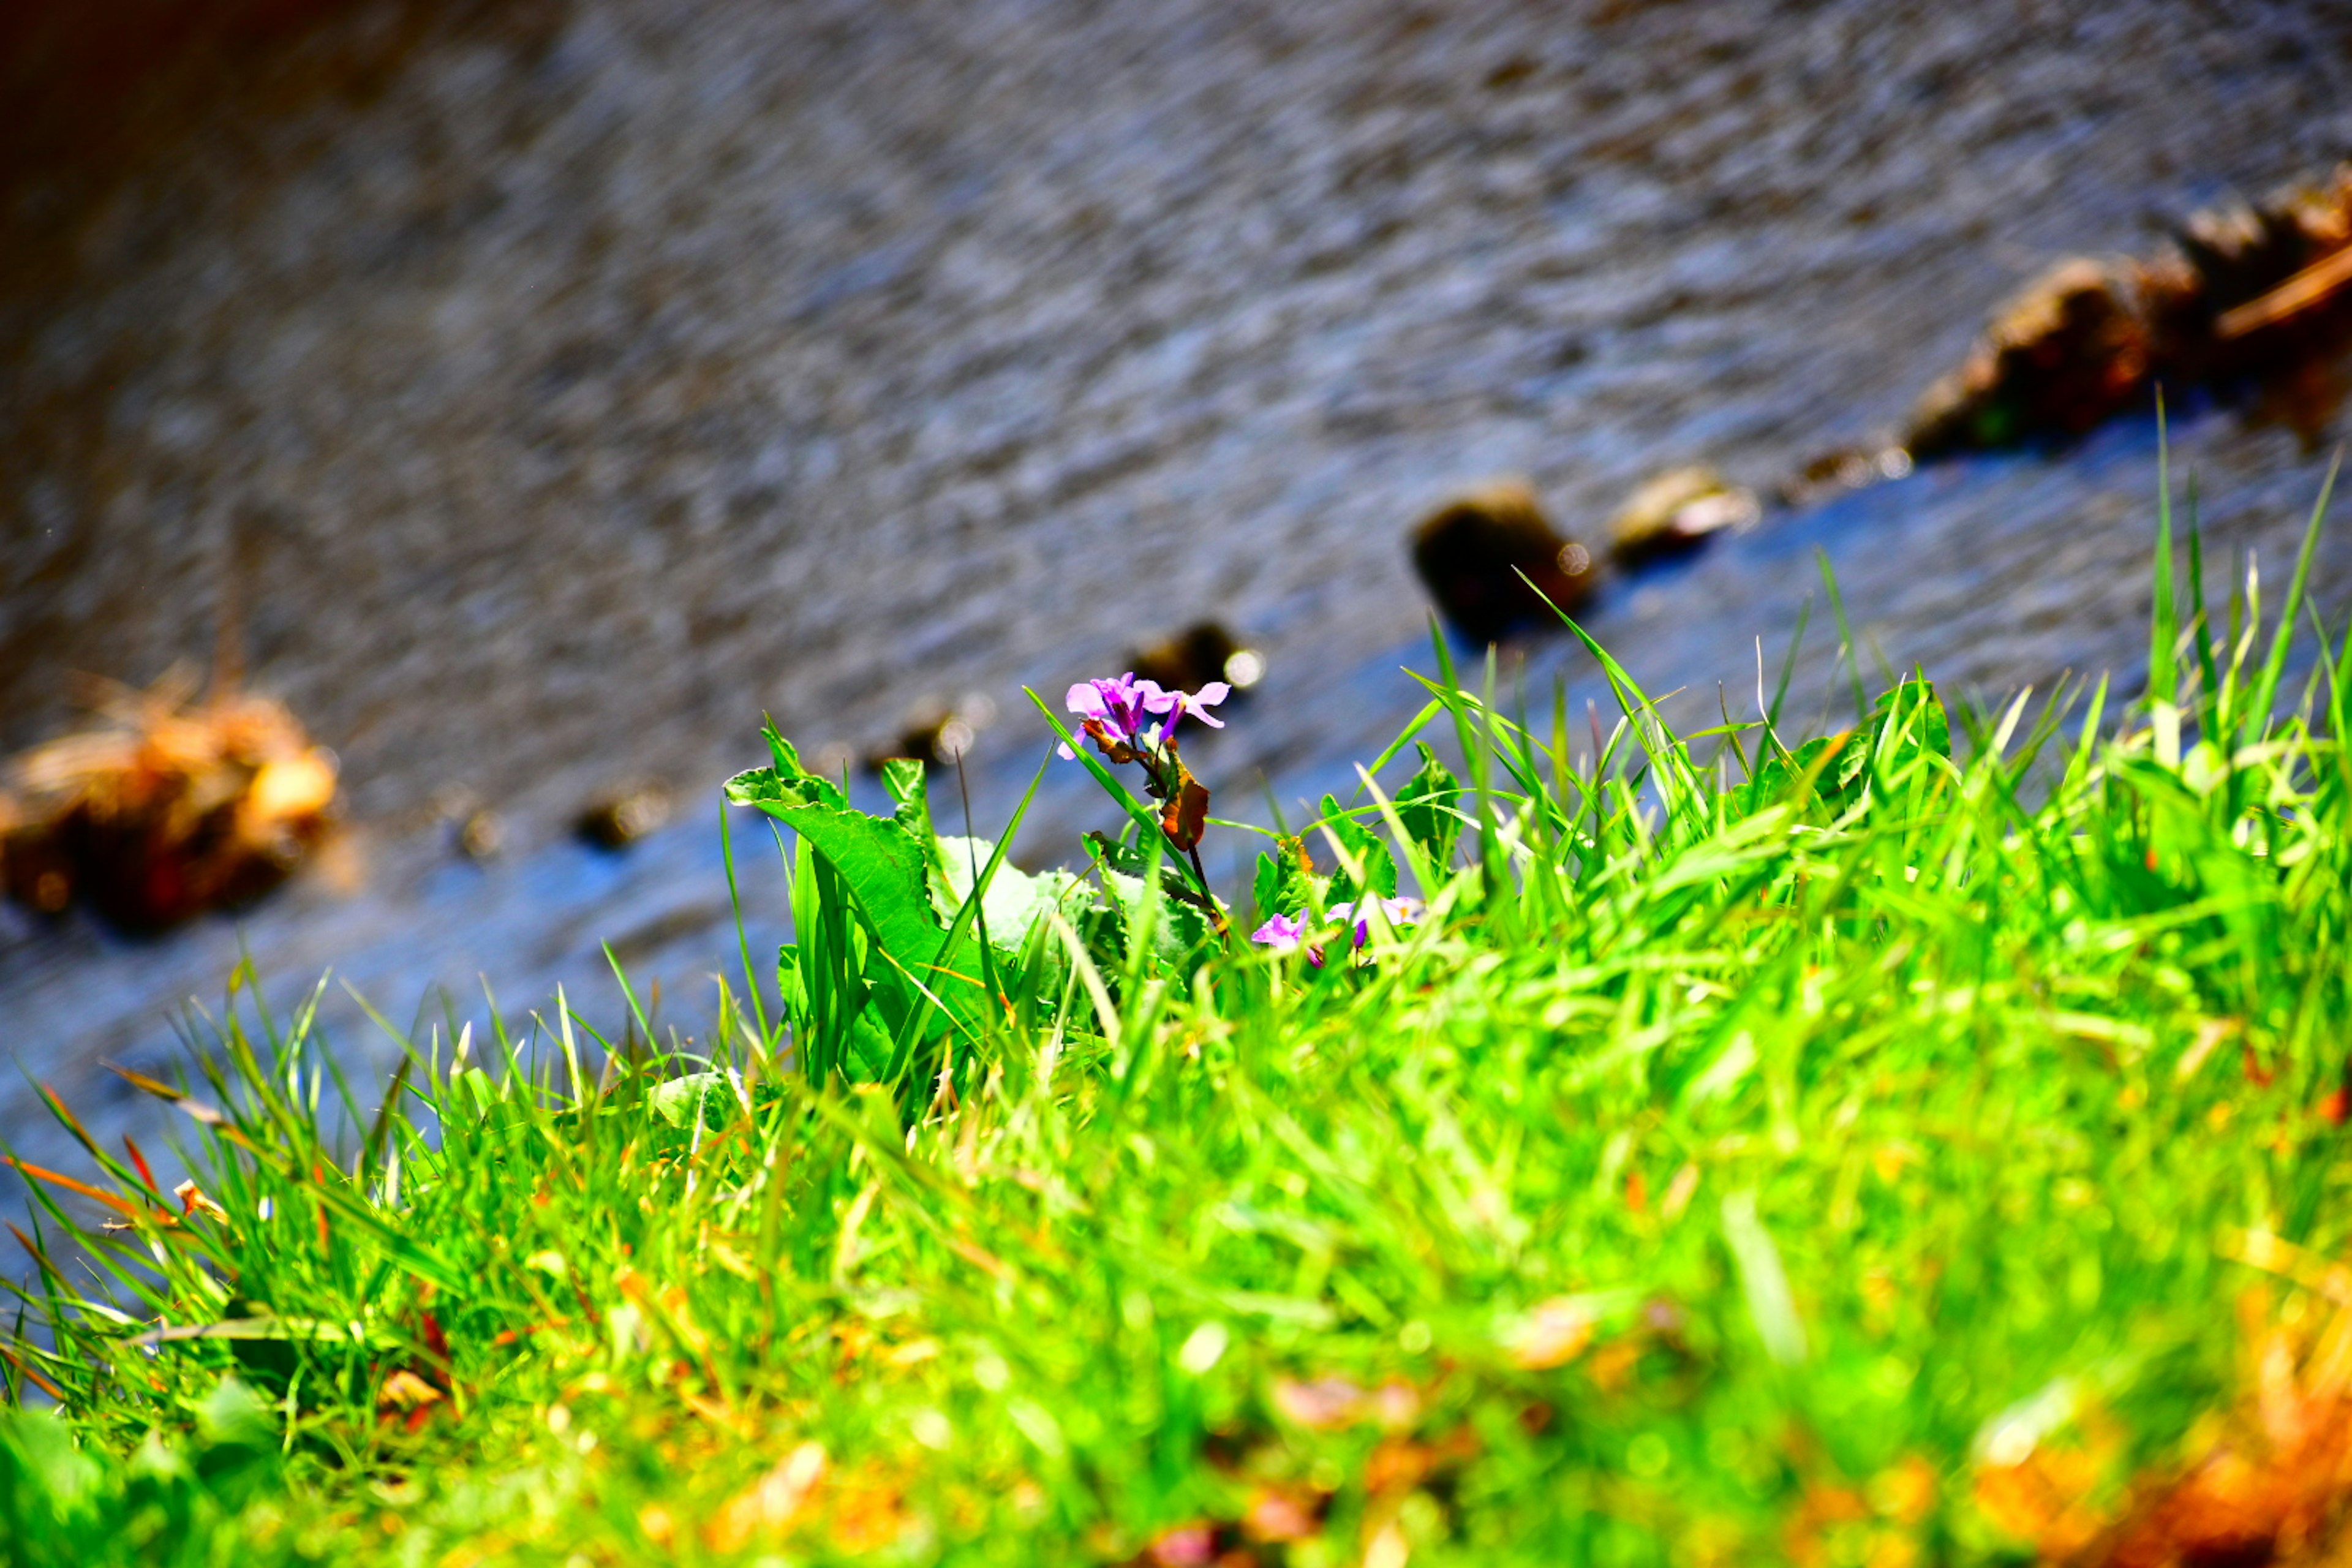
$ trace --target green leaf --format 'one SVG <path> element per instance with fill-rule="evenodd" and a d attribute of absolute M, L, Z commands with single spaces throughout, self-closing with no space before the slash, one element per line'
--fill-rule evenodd
<path fill-rule="evenodd" d="M 1076 876 L 1056 869 L 1029 875 L 1006 863 L 990 879 L 978 912 L 992 946 L 1007 952 L 1019 953 L 1046 910 L 1072 898 L 1080 882 Z M 935 862 L 934 908 L 943 920 L 951 920 L 971 894 L 976 868 L 984 868 L 996 851 L 993 841 L 943 835 L 937 841 L 940 853 Z"/>
<path fill-rule="evenodd" d="M 881 1080 L 887 1073 L 896 1052 L 892 1032 L 875 1004 L 870 1004 L 856 1016 L 852 1027 L 846 1065 L 853 1081 Z"/>
<path fill-rule="evenodd" d="M 1344 850 L 1346 858 L 1333 877 L 1329 890 L 1332 900 L 1353 902 L 1368 891 L 1377 896 L 1391 898 L 1397 893 L 1398 873 L 1393 856 L 1387 844 L 1349 817 L 1335 797 L 1327 794 L 1322 801 L 1323 824 Z M 1349 859 L 1362 870 L 1361 884 L 1347 867 Z"/>
<path fill-rule="evenodd" d="M 928 773 L 923 763 L 914 759 L 893 758 L 884 761 L 882 773 L 884 787 L 897 805 L 892 818 L 907 828 L 920 844 L 929 847 L 937 837 L 928 805 Z"/>
<path fill-rule="evenodd" d="M 1259 854 L 1252 889 L 1260 922 L 1276 914 L 1296 915 L 1320 908 L 1328 880 L 1314 874 L 1310 854 L 1303 839 L 1297 837 L 1278 837 L 1273 851 Z"/>
<path fill-rule="evenodd" d="M 698 1115 L 706 1127 L 719 1127 L 726 1121 L 731 1096 L 723 1076 L 711 1070 L 687 1075 L 657 1084 L 649 1096 L 653 1110 L 673 1127 L 688 1128 Z"/>
<path fill-rule="evenodd" d="M 1786 757 L 1768 757 L 1750 783 L 1734 792 L 1742 815 L 1752 815 L 1799 790 L 1803 780 L 1812 779 L 1812 790 L 1834 815 L 1851 804 L 1852 793 L 1830 774 L 1846 756 L 1850 733 L 1808 740 Z"/>
<path fill-rule="evenodd" d="M 837 784 L 810 771 L 802 764 L 792 743 L 771 725 L 761 731 L 775 761 L 772 770 L 758 770 L 740 775 L 726 786 L 729 798 L 741 804 L 757 804 L 736 791 L 737 784 L 772 774 L 773 782 L 780 784 L 787 783 L 839 806 L 847 804 Z"/>
<path fill-rule="evenodd" d="M 1927 753 L 1949 761 L 1952 755 L 1948 716 L 1931 682 L 1918 677 L 1881 694 L 1873 708 L 1869 755 L 1879 756 L 1881 770 L 1895 773 Z M 1843 758 L 1840 765 L 1841 782 L 1849 781 L 1860 773 L 1864 763 Z"/>
<path fill-rule="evenodd" d="M 248 1386 L 232 1375 L 225 1378 L 194 1410 L 198 1432 L 207 1445 L 272 1449 L 278 1446 L 279 1427 L 268 1405 Z"/>
<path fill-rule="evenodd" d="M 1398 817 L 1433 870 L 1442 875 L 1448 868 L 1462 823 L 1454 803 L 1461 794 L 1458 783 L 1426 743 L 1418 744 L 1423 763 L 1394 798 Z"/>
<path fill-rule="evenodd" d="M 100 1465 L 76 1445 L 66 1421 L 46 1411 L 19 1411 L 0 1417 L 0 1485 L 42 1499 L 52 1519 L 62 1520 L 89 1511 L 95 1503 L 102 1474 Z"/>
<path fill-rule="evenodd" d="M 977 1017 L 986 994 L 977 978 L 949 961 L 949 920 L 934 905 L 934 880 L 945 875 L 938 840 L 932 837 L 919 770 L 896 769 L 885 777 L 899 802 L 896 815 L 881 818 L 851 807 L 837 786 L 801 768 L 792 747 L 772 730 L 767 733 L 777 766 L 740 774 L 725 786 L 729 800 L 756 807 L 793 829 L 823 871 L 803 876 L 793 907 L 801 947 L 793 967 L 806 971 L 805 951 L 816 942 L 824 960 L 799 976 L 805 1068 L 818 1080 L 854 1065 L 894 1076 L 923 1041 Z M 850 927 L 824 912 L 846 906 L 856 915 Z M 793 991 L 780 963 L 779 984 Z"/>
<path fill-rule="evenodd" d="M 799 1017 L 804 1014 L 808 1002 L 806 984 L 803 976 L 798 948 L 795 944 L 786 943 L 780 946 L 777 978 L 779 991 L 786 1017 Z"/>
<path fill-rule="evenodd" d="M 1086 835 L 1086 843 L 1096 862 L 1109 901 L 1093 928 L 1113 965 L 1123 967 L 1130 952 L 1130 933 L 1144 922 L 1147 879 L 1151 873 L 1151 858 L 1135 847 L 1097 832 Z M 1213 927 L 1198 904 L 1178 894 L 1191 893 L 1191 884 L 1179 863 L 1164 856 L 1159 860 L 1159 908 L 1151 912 L 1152 956 L 1164 969 L 1188 968 L 1202 956 L 1214 936 Z"/>
<path fill-rule="evenodd" d="M 1948 717 L 1931 683 L 1923 678 L 1907 680 L 1880 695 L 1874 705 L 1864 744 L 1851 739 L 1841 749 L 1832 770 L 1835 779 L 1834 803 L 1841 810 L 1870 789 L 1873 813 L 1890 812 L 1899 818 L 1913 818 L 1926 808 L 1948 773 L 1927 759 L 1950 763 L 1951 748 Z"/>
<path fill-rule="evenodd" d="M 845 805 L 836 787 L 811 773 L 791 778 L 775 770 L 758 770 L 731 778 L 725 788 L 730 800 L 760 809 L 799 833 L 834 868 L 848 887 L 870 931 L 900 964 L 926 976 L 943 945 L 945 931 L 931 904 L 926 847 L 902 819 L 877 817 Z"/>
<path fill-rule="evenodd" d="M 1158 909 L 1150 913 L 1151 956 L 1160 969 L 1168 972 L 1187 973 L 1209 954 L 1215 945 L 1213 930 L 1204 912 L 1193 903 L 1169 897 L 1164 890 L 1158 894 Z M 1115 870 L 1105 865 L 1099 873 L 1110 897 L 1105 931 L 1111 942 L 1111 952 L 1122 964 L 1130 955 L 1130 935 L 1144 923 L 1146 899 L 1154 896 L 1141 879 Z"/>

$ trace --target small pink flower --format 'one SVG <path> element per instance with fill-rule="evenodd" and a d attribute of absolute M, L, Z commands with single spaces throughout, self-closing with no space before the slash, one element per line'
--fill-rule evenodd
<path fill-rule="evenodd" d="M 1134 745 L 1144 738 L 1148 713 L 1166 711 L 1164 695 L 1155 682 L 1135 680 L 1131 671 L 1114 678 L 1097 679 L 1070 686 L 1065 698 L 1068 710 L 1084 721 L 1097 721 L 1111 741 Z M 1074 759 L 1076 754 L 1066 742 L 1058 748 L 1064 759 Z"/>
<path fill-rule="evenodd" d="M 1387 922 L 1392 927 L 1401 928 L 1417 923 L 1423 907 L 1418 900 L 1396 898 L 1378 898 L 1372 900 L 1378 904 Z M 1370 940 L 1370 912 L 1359 916 L 1353 903 L 1342 902 L 1331 907 L 1328 913 L 1332 920 L 1354 924 L 1354 947 L 1360 948 Z"/>
<path fill-rule="evenodd" d="M 1168 719 L 1155 738 L 1164 739 L 1172 734 L 1179 720 L 1189 712 L 1212 728 L 1223 728 L 1224 722 L 1205 711 L 1210 707 L 1220 703 L 1231 695 L 1231 688 L 1227 683 L 1219 681 L 1207 684 L 1196 693 L 1163 690 L 1153 682 L 1138 683 L 1149 691 L 1143 701 L 1151 712 L 1169 714 Z"/>
<path fill-rule="evenodd" d="M 1066 696 L 1066 708 L 1086 725 L 1098 726 L 1105 742 L 1147 752 L 1171 740 L 1181 719 L 1189 713 L 1213 728 L 1224 728 L 1223 721 L 1206 711 L 1230 696 L 1232 688 L 1225 682 L 1211 682 L 1196 693 L 1165 689 L 1153 680 L 1137 680 L 1130 670 L 1114 678 L 1101 678 L 1070 686 Z M 1076 754 L 1066 742 L 1057 749 L 1066 760 Z"/>
<path fill-rule="evenodd" d="M 1289 951 L 1297 948 L 1305 924 L 1303 917 L 1291 917 L 1276 912 L 1251 935 L 1252 942 L 1270 946 L 1278 951 Z"/>
<path fill-rule="evenodd" d="M 1280 952 L 1297 951 L 1301 947 L 1300 936 L 1306 928 L 1305 911 L 1297 916 L 1288 916 L 1276 912 L 1252 934 L 1251 941 Z M 1318 968 L 1323 964 L 1323 950 L 1318 946 L 1307 946 L 1305 951 L 1311 964 Z"/>

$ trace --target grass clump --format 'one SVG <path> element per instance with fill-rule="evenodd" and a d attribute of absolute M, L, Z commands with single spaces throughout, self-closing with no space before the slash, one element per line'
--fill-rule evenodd
<path fill-rule="evenodd" d="M 2285 1555 L 2329 1537 L 2343 1454 L 2345 1079 L 2352 981 L 2352 649 L 2321 643 L 2301 700 L 2281 704 L 2302 575 L 2266 637 L 2252 576 L 2216 624 L 2196 570 L 2176 605 L 2166 530 L 2149 695 L 2116 719 L 2105 696 L 1952 714 L 1923 679 L 1898 679 L 1842 734 L 1786 742 L 1771 712 L 1686 736 L 1596 647 L 1622 712 L 1584 756 L 1560 711 L 1533 725 L 1444 675 L 1412 731 L 1301 837 L 1271 841 L 1251 891 L 1257 923 L 1297 921 L 1295 946 L 1249 945 L 1157 809 L 1088 755 L 1129 826 L 1090 840 L 1085 873 L 1022 874 L 998 845 L 936 834 L 915 768 L 893 773 L 894 816 L 863 815 L 772 734 L 774 763 L 729 786 L 787 827 L 797 942 L 721 999 L 710 1037 L 655 1047 L 641 1016 L 601 1036 L 569 1007 L 413 1050 L 375 1108 L 346 1090 L 307 1010 L 278 1021 L 248 988 L 182 1085 L 148 1085 L 188 1112 L 194 1186 L 164 1193 L 139 1152 L 84 1144 L 94 1171 L 42 1173 L 29 1247 L 44 1260 L 5 1357 L 15 1412 L 0 1417 L 0 1552 L 15 1562 L 788 1562 L 1265 1563 L 2003 1562 L 2247 1540 Z M 1428 726 L 1449 735 L 1460 778 L 1425 747 L 1411 777 L 1379 781 Z"/>

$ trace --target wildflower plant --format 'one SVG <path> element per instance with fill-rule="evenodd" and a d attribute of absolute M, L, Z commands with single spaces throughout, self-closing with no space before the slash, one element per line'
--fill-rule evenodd
<path fill-rule="evenodd" d="M 1067 710 L 1079 719 L 1083 733 L 1103 758 L 1114 765 L 1139 764 L 1142 768 L 1147 796 L 1160 803 L 1157 826 L 1166 847 L 1188 860 L 1193 875 L 1191 900 L 1208 913 L 1221 938 L 1226 934 L 1225 922 L 1199 859 L 1198 847 L 1205 829 L 1210 791 L 1194 777 L 1181 757 L 1176 730 L 1187 712 L 1212 728 L 1223 728 L 1223 721 L 1208 711 L 1231 695 L 1226 682 L 1211 682 L 1195 693 L 1163 689 L 1155 680 L 1137 680 L 1131 671 L 1072 685 L 1066 697 Z M 1079 759 L 1072 740 L 1065 730 L 1058 752 L 1066 760 Z M 1099 778 L 1108 779 L 1091 757 L 1085 759 Z"/>

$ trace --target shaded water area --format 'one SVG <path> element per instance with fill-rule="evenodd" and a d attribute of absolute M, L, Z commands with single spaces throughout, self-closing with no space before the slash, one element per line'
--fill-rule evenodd
<path fill-rule="evenodd" d="M 226 597 L 246 629 L 249 671 L 341 752 L 358 868 L 157 940 L 0 914 L 0 1044 L 104 1132 L 151 1118 L 99 1064 L 168 1064 L 174 1007 L 220 992 L 241 949 L 283 997 L 331 967 L 404 1026 L 420 1009 L 545 1006 L 559 981 L 589 1016 L 622 1018 L 604 942 L 689 1034 L 736 951 L 716 832 L 718 780 L 757 761 L 762 712 L 807 746 L 879 742 L 919 702 L 985 693 L 1003 714 L 970 755 L 974 817 L 992 832 L 1044 754 L 1022 685 L 1055 694 L 1152 635 L 1215 615 L 1266 653 L 1265 682 L 1192 757 L 1224 813 L 1340 790 L 1419 704 L 1401 664 L 1431 665 L 1403 531 L 1456 485 L 1517 470 L 1586 539 L 1645 473 L 1699 458 L 1762 487 L 1815 451 L 1885 435 L 2008 290 L 2057 255 L 2143 249 L 2159 224 L 2352 153 L 2352 19 L 2339 5 L 1757 3 L 1296 6 L 534 0 L 507 6 L 357 6 L 242 44 L 251 80 L 90 173 L 64 163 L 16 202 L 0 357 L 0 746 L 27 745 L 68 720 L 70 671 L 142 680 L 209 651 Z M 1868 646 L 1988 699 L 2063 673 L 2143 669 L 2157 434 L 2139 417 L 2063 449 L 1947 465 L 1765 522 L 1691 562 L 1609 582 L 1584 618 L 1625 663 L 1695 720 L 1753 696 L 1759 636 L 1774 662 L 1827 552 Z M 2174 461 L 2200 478 L 2210 559 L 2257 552 L 2274 602 L 2343 418 L 2326 370 L 2296 395 L 2178 408 Z M 618 857 L 572 842 L 563 824 L 598 789 L 652 776 L 688 803 L 668 828 Z M 1051 862 L 1111 817 L 1074 767 L 1052 772 L 1021 858 Z M 754 965 L 768 972 L 784 901 L 764 827 L 737 824 Z M 1599 682 L 1556 638 L 1505 650 L 1541 707 L 1559 675 L 1579 716 Z M 469 863 L 435 812 L 458 790 L 503 816 L 504 852 Z M 30 1156 L 57 1148 L 27 1089 L 0 1088 L 0 1131 Z M 329 1027 L 362 1079 L 389 1054 L 333 989 Z M 2331 625 L 2352 605 L 2352 544 L 2338 529 L 2315 577 Z M 1797 689 L 1807 719 L 1836 692 L 1821 616 Z"/>

